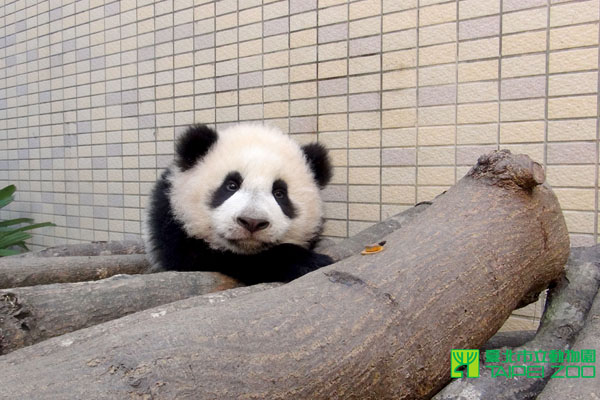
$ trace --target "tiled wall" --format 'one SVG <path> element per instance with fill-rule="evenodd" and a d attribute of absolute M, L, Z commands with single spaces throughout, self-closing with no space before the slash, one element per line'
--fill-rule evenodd
<path fill-rule="evenodd" d="M 330 149 L 336 167 L 333 183 L 324 193 L 327 215 L 326 235 L 339 238 L 352 234 L 419 201 L 430 199 L 457 181 L 481 154 L 500 147 L 527 153 L 546 166 L 548 179 L 561 201 L 574 244 L 592 244 L 598 240 L 598 1 L 522 0 L 347 0 L 222 0 L 218 1 L 84 0 L 6 1 L 0 7 L 0 184 L 14 183 L 19 187 L 18 200 L 2 217 L 30 215 L 39 221 L 52 220 L 59 226 L 39 232 L 32 243 L 39 245 L 139 237 L 141 212 L 153 181 L 172 158 L 173 140 L 186 124 L 196 121 L 222 126 L 235 121 L 263 120 L 290 133 L 300 141 L 319 140 Z"/>

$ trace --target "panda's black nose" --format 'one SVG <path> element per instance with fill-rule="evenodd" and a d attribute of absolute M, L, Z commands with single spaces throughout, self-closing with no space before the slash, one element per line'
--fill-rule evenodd
<path fill-rule="evenodd" d="M 269 221 L 262 219 L 257 219 L 246 217 L 237 217 L 237 223 L 251 233 L 266 229 L 270 225 Z"/>

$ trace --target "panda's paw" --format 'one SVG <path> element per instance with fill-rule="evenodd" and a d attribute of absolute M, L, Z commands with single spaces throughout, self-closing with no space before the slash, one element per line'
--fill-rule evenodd
<path fill-rule="evenodd" d="M 316 253 L 314 253 L 313 261 L 316 268 L 320 268 L 334 263 L 334 261 L 330 256 L 322 254 Z"/>

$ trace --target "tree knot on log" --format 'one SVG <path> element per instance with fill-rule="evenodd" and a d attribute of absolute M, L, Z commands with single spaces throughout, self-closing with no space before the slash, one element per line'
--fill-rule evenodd
<path fill-rule="evenodd" d="M 347 286 L 360 285 L 366 285 L 363 280 L 349 273 L 334 270 L 325 273 L 331 282 L 336 283 L 340 283 Z"/>
<path fill-rule="evenodd" d="M 14 294 L 9 292 L 0 295 L 0 315 L 6 315 L 14 318 L 18 320 L 23 320 L 31 316 L 31 314 L 28 309 L 21 304 L 18 297 Z M 27 330 L 27 325 L 23 328 Z"/>
<path fill-rule="evenodd" d="M 10 348 L 10 343 L 22 340 L 26 334 L 31 328 L 31 324 L 33 323 L 32 314 L 29 308 L 20 303 L 19 298 L 14 294 L 9 292 L 0 294 L 0 355 L 3 354 L 6 348 Z"/>
<path fill-rule="evenodd" d="M 330 282 L 343 284 L 343 285 L 351 287 L 352 286 L 356 286 L 365 287 L 375 298 L 385 301 L 383 302 L 392 306 L 397 306 L 397 302 L 395 298 L 389 293 L 383 291 L 379 288 L 368 283 L 352 274 L 345 272 L 334 270 L 332 270 L 324 273 L 329 279 Z"/>
<path fill-rule="evenodd" d="M 489 153 L 480 157 L 476 165 L 468 172 L 467 176 L 477 179 L 490 179 L 494 185 L 506 185 L 510 186 L 515 185 L 527 190 L 531 190 L 536 186 L 545 182 L 545 174 L 542 166 L 532 160 L 529 156 L 522 154 L 513 155 L 509 150 L 497 150 Z"/>

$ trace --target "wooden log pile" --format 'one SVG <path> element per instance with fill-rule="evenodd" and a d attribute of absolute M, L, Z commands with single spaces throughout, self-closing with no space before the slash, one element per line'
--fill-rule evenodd
<path fill-rule="evenodd" d="M 54 259 L 66 270 L 72 265 L 94 264 L 96 260 L 130 260 L 142 256 L 139 244 L 95 244 L 85 251 L 51 249 L 40 255 L 0 260 L 0 287 L 11 288 L 0 291 L 0 349 L 8 353 L 0 357 L 0 385 L 5 396 L 19 398 L 351 398 L 429 399 L 448 382 L 451 349 L 482 347 L 516 307 L 535 300 L 538 293 L 560 278 L 569 253 L 568 234 L 556 197 L 545 183 L 543 169 L 527 157 L 500 151 L 481 157 L 477 165 L 458 183 L 430 205 L 423 204 L 379 224 L 346 241 L 321 249 L 339 262 L 284 285 L 268 284 L 204 293 L 235 287 L 237 283 L 216 273 L 198 272 L 196 285 L 179 273 L 139 275 L 135 277 L 104 279 L 97 282 L 50 284 L 103 278 L 123 272 L 102 270 L 79 280 L 79 273 L 48 274 Z M 55 332 L 25 340 L 21 323 L 29 327 L 60 327 Z M 385 251 L 367 256 L 357 254 L 367 244 L 385 239 Z M 176 291 L 175 297 L 135 300 L 138 292 L 156 293 Z M 127 287 L 136 293 L 131 299 L 146 306 L 116 307 L 125 302 Z M 20 265 L 29 271 L 19 276 L 12 265 L 27 259 L 33 263 Z M 78 308 L 63 299 L 77 292 Z M 135 259 L 136 275 L 145 272 L 142 261 Z M 97 291 L 98 300 L 79 301 Z M 51 322 L 63 315 L 69 322 Z M 101 302 L 114 294 L 114 302 Z M 25 285 L 44 285 L 37 287 L 13 288 Z M 120 293 L 114 286 L 126 288 Z"/>

